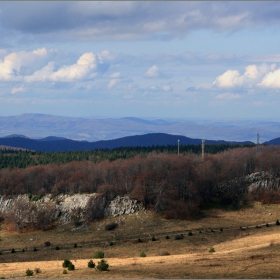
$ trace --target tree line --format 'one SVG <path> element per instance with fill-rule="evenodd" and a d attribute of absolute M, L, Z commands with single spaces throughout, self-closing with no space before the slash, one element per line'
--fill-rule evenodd
<path fill-rule="evenodd" d="M 276 177 L 280 177 L 280 147 L 274 146 L 268 147 L 260 147 L 260 151 L 256 154 L 256 148 L 241 148 L 231 149 L 215 154 L 205 154 L 204 160 L 198 155 L 193 153 L 175 154 L 151 152 L 146 155 L 139 154 L 133 157 L 111 161 L 107 159 L 96 163 L 90 160 L 33 166 L 22 168 L 8 168 L 0 170 L 0 195 L 15 195 L 22 194 L 39 195 L 52 194 L 97 193 L 108 202 L 118 196 L 127 195 L 144 203 L 145 207 L 161 213 L 167 218 L 191 219 L 200 215 L 201 209 L 210 203 L 216 203 L 220 205 L 227 205 L 236 208 L 248 202 L 248 184 L 244 183 L 243 176 L 259 171 L 269 171 Z"/>
<path fill-rule="evenodd" d="M 0 150 L 0 169 L 11 168 L 25 168 L 29 166 L 35 166 L 51 164 L 55 164 L 68 163 L 74 161 L 87 161 L 89 160 L 96 163 L 106 160 L 113 161 L 119 159 L 126 159 L 131 158 L 137 155 L 146 155 L 152 152 L 159 153 L 177 154 L 179 148 L 175 145 L 169 145 L 165 146 L 137 147 L 124 147 L 113 149 L 104 149 L 89 151 L 79 151 L 57 152 L 43 152 L 27 151 L 5 150 Z M 250 147 L 255 146 L 249 144 L 245 145 L 235 144 L 211 144 L 209 145 L 205 145 L 205 152 L 211 154 L 215 154 L 230 149 L 234 149 L 240 147 Z M 180 145 L 180 154 L 186 154 L 190 153 L 199 154 L 201 153 L 201 145 Z"/>

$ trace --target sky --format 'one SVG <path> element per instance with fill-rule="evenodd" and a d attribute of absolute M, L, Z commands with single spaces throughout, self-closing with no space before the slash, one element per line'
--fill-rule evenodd
<path fill-rule="evenodd" d="M 236 119 L 280 119 L 280 2 L 260 1 L 192 1 L 131 1 L 73 1 L 19 2 L 0 2 L 0 116 L 9 116 L 31 113 L 37 113 L 68 116 L 128 117 L 153 118 L 182 118 L 186 119 L 201 118 Z"/>

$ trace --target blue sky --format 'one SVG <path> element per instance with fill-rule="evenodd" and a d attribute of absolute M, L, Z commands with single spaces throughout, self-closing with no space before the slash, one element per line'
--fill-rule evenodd
<path fill-rule="evenodd" d="M 193 2 L 189 1 L 141 2 L 66 1 L 60 2 L 22 2 L 0 2 L 0 115 L 18 115 L 24 113 L 40 113 L 69 116 L 132 117 L 197 118 L 268 118 L 279 119 L 280 97 L 280 2 L 238 2 L 219 1 Z"/>

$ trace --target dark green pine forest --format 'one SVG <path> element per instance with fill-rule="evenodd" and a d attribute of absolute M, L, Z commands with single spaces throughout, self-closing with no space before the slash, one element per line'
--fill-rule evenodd
<path fill-rule="evenodd" d="M 29 166 L 52 164 L 57 164 L 68 163 L 74 161 L 90 161 L 97 163 L 106 160 L 113 161 L 119 159 L 126 159 L 131 158 L 137 155 L 142 155 L 144 156 L 152 152 L 157 153 L 176 154 L 178 153 L 178 149 L 177 145 L 170 145 L 166 146 L 136 147 L 124 147 L 112 149 L 104 149 L 89 151 L 79 151 L 57 152 L 41 152 L 37 151 L 33 152 L 29 151 L 4 150 L 0 150 L 0 169 L 9 168 L 25 168 Z M 243 147 L 254 147 L 254 144 L 239 145 L 241 144 L 205 144 L 205 153 L 214 154 L 228 150 Z M 201 145 L 180 145 L 180 154 L 201 154 Z"/>

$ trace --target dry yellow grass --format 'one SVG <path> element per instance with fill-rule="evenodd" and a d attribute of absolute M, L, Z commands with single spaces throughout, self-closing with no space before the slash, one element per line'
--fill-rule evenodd
<path fill-rule="evenodd" d="M 276 233 L 268 233 L 261 238 L 261 236 L 248 236 L 234 241 L 214 245 L 216 252 L 214 253 L 187 254 L 164 256 L 155 256 L 143 258 L 138 257 L 130 258 L 108 258 L 106 259 L 110 265 L 108 272 L 100 272 L 87 267 L 88 260 L 72 260 L 76 267 L 76 271 L 69 271 L 68 274 L 62 274 L 62 260 L 56 261 L 33 262 L 17 263 L 9 263 L 1 264 L 0 275 L 9 278 L 20 278 L 24 276 L 27 268 L 33 269 L 37 267 L 41 268 L 42 272 L 34 276 L 37 278 L 279 278 L 279 269 L 280 253 L 279 255 L 280 234 Z"/>
<path fill-rule="evenodd" d="M 19 252 L 12 254 L 8 251 L 0 256 L 0 277 L 11 278 L 21 278 L 25 276 L 26 269 L 40 268 L 42 272 L 32 277 L 39 278 L 280 278 L 280 226 L 274 226 L 255 228 L 255 224 L 265 224 L 280 219 L 280 207 L 276 205 L 264 206 L 256 202 L 255 206 L 236 211 L 210 210 L 203 219 L 196 221 L 167 221 L 148 212 L 143 212 L 131 216 L 127 216 L 117 231 L 109 232 L 104 230 L 104 225 L 110 221 L 115 221 L 125 217 L 113 218 L 90 225 L 89 231 L 77 232 L 70 232 L 71 226 L 60 227 L 52 232 L 34 232 L 21 234 L 9 233 L 4 230 L 0 231 L 0 243 L 2 251 L 9 250 L 13 247 L 18 248 L 38 246 L 39 252 L 28 251 L 24 253 Z M 110 266 L 108 272 L 101 272 L 88 268 L 87 264 L 96 250 L 101 250 L 105 252 L 105 258 Z M 47 240 L 61 246 L 77 242 L 81 247 L 75 249 L 71 247 L 57 251 L 41 246 Z M 66 274 L 62 274 L 63 269 L 62 264 L 64 258 L 70 259 L 76 267 L 76 271 L 70 271 Z M 185 237 L 181 240 L 174 240 L 174 234 L 183 233 Z M 143 250 L 147 253 L 147 258 L 140 258 L 139 253 Z M 169 252 L 170 256 L 159 256 L 162 252 Z M 155 235 L 158 241 L 152 243 L 151 236 Z M 109 246 L 108 241 L 115 241 L 115 246 Z M 207 252 L 213 246 L 216 252 L 212 253 Z M 138 236 L 146 242 L 137 243 Z M 193 236 L 186 235 L 189 230 L 193 232 Z M 166 234 L 170 236 L 169 240 L 164 239 Z M 246 230 L 240 230 L 240 226 L 246 228 Z M 212 233 L 209 228 L 214 229 Z M 99 260 L 94 260 L 96 264 Z"/>

